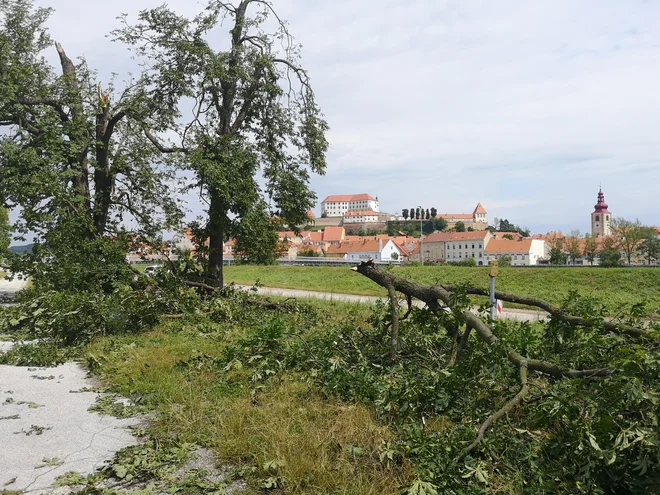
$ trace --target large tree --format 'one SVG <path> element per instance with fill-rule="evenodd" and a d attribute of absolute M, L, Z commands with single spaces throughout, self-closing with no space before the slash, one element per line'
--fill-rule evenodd
<path fill-rule="evenodd" d="M 637 251 L 642 242 L 646 237 L 649 231 L 648 227 L 644 227 L 638 219 L 634 221 L 635 222 L 619 217 L 613 219 L 611 224 L 617 240 L 619 247 L 626 257 L 628 264 L 631 264 L 633 256 Z"/>
<path fill-rule="evenodd" d="M 581 244 L 581 235 L 579 230 L 573 230 L 565 239 L 565 248 L 567 253 L 571 260 L 572 264 L 575 264 L 576 260 L 581 257 L 583 253 L 583 249 Z"/>
<path fill-rule="evenodd" d="M 158 153 L 143 134 L 140 122 L 148 116 L 149 106 L 129 83 L 123 91 L 115 91 L 111 81 L 106 92 L 85 61 L 75 64 L 61 45 L 50 39 L 46 26 L 51 10 L 33 7 L 31 0 L 5 0 L 0 3 L 0 125 L 3 129 L 0 139 L 0 197 L 5 207 L 17 207 L 20 215 L 14 227 L 18 233 L 36 233 L 38 241 L 54 249 L 61 245 L 77 246 L 115 235 L 124 229 L 127 222 L 156 234 L 163 225 L 159 220 L 175 220 L 177 208 L 165 185 L 171 177 L 158 161 Z M 46 61 L 46 52 L 51 49 L 57 52 L 60 68 L 53 67 Z"/>
<path fill-rule="evenodd" d="M 146 73 L 141 87 L 146 95 L 160 104 L 160 118 L 169 121 L 168 126 L 145 126 L 145 133 L 161 151 L 183 155 L 183 164 L 194 173 L 193 185 L 208 205 L 206 229 L 211 242 L 206 272 L 218 286 L 223 284 L 223 240 L 252 230 L 240 228 L 245 218 L 273 215 L 289 225 L 304 225 L 307 210 L 313 206 L 316 198 L 309 186 L 310 172 L 321 174 L 325 173 L 327 144 L 325 134 L 328 128 L 316 103 L 308 75 L 300 63 L 299 48 L 268 0 L 243 0 L 236 4 L 211 0 L 201 14 L 191 19 L 178 15 L 166 6 L 141 12 L 137 22 L 131 25 L 126 17 L 124 28 L 115 32 L 116 38 L 134 46 L 137 54 L 144 59 Z M 225 42 L 218 41 L 219 32 L 229 26 L 229 39 Z M 193 118 L 185 119 L 179 109 L 189 106 Z M 167 143 L 163 131 L 170 131 Z M 260 222 L 265 228 L 269 222 Z"/>
<path fill-rule="evenodd" d="M 587 260 L 593 265 L 596 255 L 598 249 L 598 245 L 595 237 L 589 234 L 585 235 L 584 249 L 583 253 Z"/>
<path fill-rule="evenodd" d="M 649 265 L 651 264 L 653 260 L 657 260 L 660 259 L 660 239 L 656 236 L 655 229 L 649 228 L 646 237 L 640 245 L 639 249 L 641 255 L 645 257 Z"/>

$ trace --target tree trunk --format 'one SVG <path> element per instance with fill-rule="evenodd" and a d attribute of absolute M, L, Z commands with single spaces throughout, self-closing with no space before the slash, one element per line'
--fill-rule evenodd
<path fill-rule="evenodd" d="M 223 272 L 223 245 L 225 230 L 225 223 L 228 213 L 227 208 L 214 191 L 210 191 L 209 221 L 208 225 L 209 237 L 209 254 L 207 276 L 211 277 L 215 281 L 215 285 L 222 289 L 224 283 Z"/>

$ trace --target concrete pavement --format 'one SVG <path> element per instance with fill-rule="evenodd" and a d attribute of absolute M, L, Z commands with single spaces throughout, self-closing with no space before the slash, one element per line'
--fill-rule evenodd
<path fill-rule="evenodd" d="M 113 456 L 119 449 L 137 443 L 128 428 L 139 423 L 137 418 L 121 419 L 88 411 L 100 394 L 92 390 L 96 384 L 87 376 L 87 372 L 77 363 L 67 363 L 56 367 L 34 368 L 0 365 L 0 490 L 19 490 L 27 493 L 51 487 L 57 477 L 71 471 L 83 474 L 91 474 Z M 0 352 L 8 350 L 12 344 L 8 342 L 0 342 Z"/>

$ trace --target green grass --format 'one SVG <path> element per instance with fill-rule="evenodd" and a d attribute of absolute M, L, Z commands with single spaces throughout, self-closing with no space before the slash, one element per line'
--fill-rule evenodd
<path fill-rule="evenodd" d="M 519 269 L 513 268 L 501 268 L 495 284 L 497 290 L 542 298 L 554 304 L 560 304 L 570 290 L 576 290 L 580 295 L 594 297 L 615 311 L 618 306 L 643 301 L 647 303 L 647 311 L 651 313 L 660 308 L 660 269 L 637 268 L 633 269 L 576 268 Z M 315 291 L 364 295 L 385 296 L 385 291 L 380 286 L 346 267 L 253 266 L 225 266 L 225 281 L 245 285 L 251 285 L 257 282 L 268 287 L 303 289 Z M 395 274 L 427 284 L 457 284 L 461 283 L 487 288 L 489 283 L 489 269 L 485 267 L 472 268 L 444 266 L 423 267 L 419 266 L 392 267 Z"/>
<path fill-rule="evenodd" d="M 248 493 L 263 493 L 262 483 L 278 483 L 277 493 L 316 494 L 397 494 L 399 487 L 412 483 L 409 467 L 388 466 L 379 461 L 380 446 L 393 437 L 393 431 L 376 420 L 372 411 L 363 405 L 347 403 L 321 393 L 306 376 L 291 372 L 266 380 L 253 380 L 254 370 L 247 361 L 244 365 L 218 363 L 226 347 L 233 345 L 248 332 L 242 323 L 214 323 L 193 316 L 182 320 L 168 321 L 152 331 L 138 335 L 101 337 L 91 343 L 86 351 L 87 362 L 112 390 L 132 398 L 154 413 L 154 420 L 149 429 L 149 438 L 164 451 L 175 445 L 196 444 L 212 449 L 219 462 L 242 471 L 249 481 Z M 323 325 L 342 321 L 347 313 L 368 317 L 370 311 L 366 306 L 315 301 L 311 304 L 318 312 Z M 359 445 L 365 452 L 357 458 L 345 446 Z"/>

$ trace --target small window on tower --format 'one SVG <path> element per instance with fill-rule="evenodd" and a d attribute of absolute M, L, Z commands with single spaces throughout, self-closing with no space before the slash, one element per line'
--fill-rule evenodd
<path fill-rule="evenodd" d="M 596 215 L 595 220 L 598 221 L 599 221 L 599 215 Z"/>

